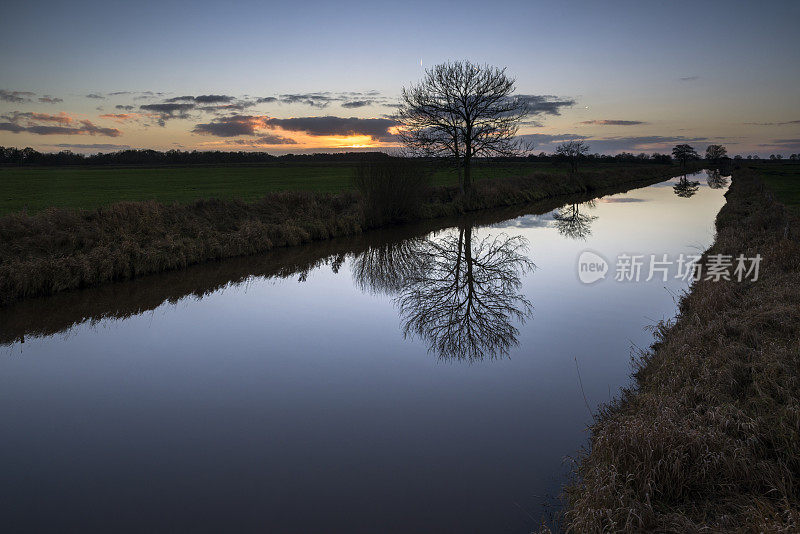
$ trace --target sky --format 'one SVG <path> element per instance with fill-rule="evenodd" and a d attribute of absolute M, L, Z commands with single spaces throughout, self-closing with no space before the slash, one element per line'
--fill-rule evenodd
<path fill-rule="evenodd" d="M 551 152 L 555 144 L 568 139 L 583 139 L 594 153 L 669 151 L 673 144 L 687 142 L 702 151 L 710 143 L 725 144 L 730 154 L 800 154 L 800 3 L 796 0 L 748 2 L 729 1 L 479 2 L 212 2 L 207 0 L 144 2 L 93 1 L 41 2 L 33 0 L 6 5 L 0 35 L 0 146 L 30 147 L 43 151 L 107 152 L 124 148 L 254 150 L 278 154 L 392 148 L 396 145 L 393 115 L 402 88 L 420 80 L 426 68 L 445 61 L 463 59 L 505 68 L 534 111 L 519 132 L 538 151 Z"/>

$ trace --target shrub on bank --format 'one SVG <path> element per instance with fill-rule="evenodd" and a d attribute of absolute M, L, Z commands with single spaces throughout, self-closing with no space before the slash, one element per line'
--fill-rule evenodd
<path fill-rule="evenodd" d="M 401 222 L 419 218 L 422 205 L 430 183 L 430 174 L 421 164 L 406 158 L 387 158 L 385 159 L 362 160 L 356 169 L 354 179 L 355 188 L 360 192 L 364 199 L 365 216 L 370 224 L 379 224 Z"/>

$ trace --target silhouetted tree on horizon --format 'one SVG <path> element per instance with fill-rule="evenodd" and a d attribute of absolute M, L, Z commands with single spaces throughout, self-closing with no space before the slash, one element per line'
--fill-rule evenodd
<path fill-rule="evenodd" d="M 463 169 L 463 178 L 459 175 L 462 192 L 470 192 L 472 158 L 480 156 L 513 156 L 521 154 L 522 148 L 516 137 L 521 119 L 528 115 L 529 109 L 525 101 L 511 96 L 515 88 L 515 80 L 507 75 L 504 68 L 477 65 L 467 61 L 446 62 L 427 70 L 421 82 L 402 90 L 402 103 L 397 115 L 402 124 L 399 134 L 402 143 L 412 152 L 431 157 L 453 157 Z"/>
<path fill-rule="evenodd" d="M 727 156 L 727 150 L 724 146 L 716 144 L 712 144 L 707 147 L 705 155 L 706 159 L 714 163 L 719 163 L 719 161 Z"/>
<path fill-rule="evenodd" d="M 590 147 L 582 141 L 573 141 L 575 140 L 565 142 L 557 146 L 555 152 L 556 155 L 565 159 L 570 163 L 570 167 L 573 174 L 577 173 L 578 164 L 579 160 L 589 153 Z"/>
<path fill-rule="evenodd" d="M 701 159 L 696 151 L 691 145 L 685 144 L 680 144 L 675 146 L 672 150 L 673 157 L 680 162 L 682 168 L 685 168 L 687 161 L 693 161 Z"/>

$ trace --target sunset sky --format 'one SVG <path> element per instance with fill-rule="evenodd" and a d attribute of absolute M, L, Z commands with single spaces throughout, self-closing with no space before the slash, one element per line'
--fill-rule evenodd
<path fill-rule="evenodd" d="M 369 2 L 166 2 L 16 2 L 4 8 L 0 86 L 0 145 L 85 152 L 110 151 L 124 148 L 258 150 L 281 153 L 393 147 L 395 122 L 390 118 L 402 87 L 419 80 L 426 67 L 454 58 L 506 67 L 536 112 L 519 131 L 541 151 L 550 151 L 559 140 L 585 139 L 595 153 L 668 151 L 677 142 L 687 142 L 702 150 L 708 143 L 724 143 L 732 154 L 800 153 L 800 2 L 795 0 L 751 2 L 722 1 L 668 2 Z"/>

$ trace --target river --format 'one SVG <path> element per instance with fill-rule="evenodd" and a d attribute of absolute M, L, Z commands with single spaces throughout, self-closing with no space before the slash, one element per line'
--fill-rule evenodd
<path fill-rule="evenodd" d="M 698 255 L 713 242 L 715 216 L 724 202 L 727 179 L 704 172 L 617 194 L 484 213 L 445 223 L 436 221 L 273 252 L 262 257 L 237 259 L 22 303 L 0 311 L 0 454 L 3 459 L 0 500 L 5 531 L 271 532 L 529 532 L 558 505 L 555 498 L 569 471 L 569 462 L 587 443 L 591 413 L 630 383 L 631 355 L 653 342 L 648 326 L 675 316 L 678 296 L 689 287 L 677 264 L 680 256 Z M 643 258 L 639 282 L 624 267 L 627 256 Z M 657 270 L 647 282 L 652 254 L 668 272 Z M 606 276 L 587 283 L 604 261 Z"/>

